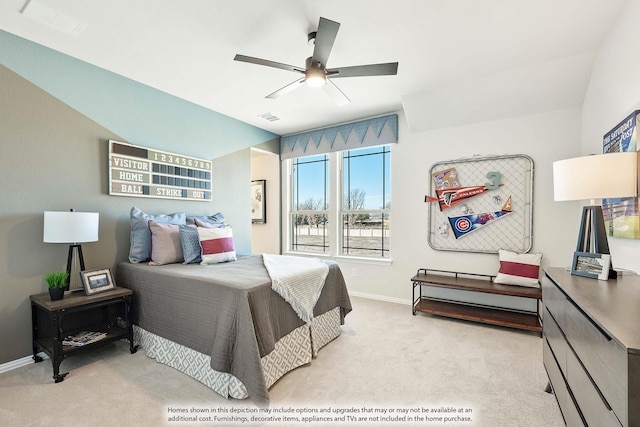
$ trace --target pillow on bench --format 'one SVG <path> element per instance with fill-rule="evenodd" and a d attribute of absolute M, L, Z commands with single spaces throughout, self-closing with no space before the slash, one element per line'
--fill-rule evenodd
<path fill-rule="evenodd" d="M 542 253 L 528 254 L 519 254 L 505 250 L 499 250 L 499 258 L 500 264 L 499 271 L 493 283 L 533 287 L 539 287 L 539 268 L 542 257 Z"/>

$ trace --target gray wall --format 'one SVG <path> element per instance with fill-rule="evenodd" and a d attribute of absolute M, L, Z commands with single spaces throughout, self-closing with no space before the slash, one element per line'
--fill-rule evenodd
<path fill-rule="evenodd" d="M 127 140 L 98 124 L 5 67 L 0 66 L 0 180 L 1 184 L 0 221 L 0 290 L 0 364 L 31 355 L 31 324 L 29 295 L 46 291 L 43 275 L 50 271 L 65 270 L 68 246 L 59 244 L 42 243 L 43 211 L 73 209 L 100 213 L 99 241 L 82 245 L 87 269 L 110 267 L 115 269 L 117 262 L 127 258 L 129 246 L 129 211 L 134 205 L 149 213 L 185 211 L 196 214 L 211 214 L 221 210 L 233 226 L 238 251 L 250 252 L 250 157 L 248 148 L 214 161 L 213 202 L 193 202 L 109 196 L 107 190 L 108 138 L 137 144 L 141 143 Z M 204 150 L 201 142 L 185 139 L 177 142 L 171 151 L 183 154 L 196 155 Z M 246 132 L 242 144 L 253 145 L 265 142 L 263 133 L 257 132 L 254 141 L 246 141 Z M 233 137 L 226 128 L 223 133 L 227 144 L 233 143 Z M 211 140 L 219 139 L 221 135 L 209 134 Z M 238 129 L 250 126 L 238 121 Z M 164 139 L 161 144 L 171 146 L 170 141 Z M 142 124 L 136 133 L 145 133 Z"/>

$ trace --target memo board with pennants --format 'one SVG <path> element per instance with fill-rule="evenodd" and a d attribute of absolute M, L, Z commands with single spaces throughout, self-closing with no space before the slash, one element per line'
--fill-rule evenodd
<path fill-rule="evenodd" d="M 474 157 L 435 163 L 429 171 L 430 193 L 424 198 L 429 206 L 429 221 L 428 242 L 432 249 L 469 252 L 497 253 L 500 248 L 519 253 L 528 252 L 532 246 L 533 159 L 525 155 L 504 155 L 487 157 Z"/>
<path fill-rule="evenodd" d="M 116 141 L 109 140 L 109 194 L 123 196 L 160 198 L 186 200 L 208 201 L 212 200 L 212 161 L 156 150 Z"/>

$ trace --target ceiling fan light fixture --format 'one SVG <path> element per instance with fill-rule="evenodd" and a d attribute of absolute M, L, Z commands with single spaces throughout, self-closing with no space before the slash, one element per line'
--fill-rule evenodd
<path fill-rule="evenodd" d="M 311 69 L 306 71 L 305 76 L 305 82 L 308 86 L 313 87 L 320 87 L 326 84 L 326 76 L 323 70 L 319 69 Z"/>
<path fill-rule="evenodd" d="M 333 82 L 333 78 L 393 75 L 397 74 L 398 63 L 371 64 L 327 69 L 326 65 L 338 33 L 340 23 L 320 17 L 317 30 L 308 34 L 308 42 L 313 45 L 313 54 L 306 59 L 304 68 L 244 55 L 236 54 L 234 60 L 298 73 L 298 79 L 291 83 L 266 96 L 269 99 L 275 99 L 304 85 L 311 87 L 322 87 L 335 100 L 338 105 L 344 105 L 350 102 L 348 98 Z M 29 0 L 33 1 L 45 1 L 43 0 Z"/>

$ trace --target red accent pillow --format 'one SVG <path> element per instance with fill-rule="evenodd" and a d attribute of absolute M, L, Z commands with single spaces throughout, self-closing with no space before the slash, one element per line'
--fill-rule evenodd
<path fill-rule="evenodd" d="M 201 264 L 214 264 L 223 262 L 236 261 L 237 259 L 234 246 L 232 230 L 230 227 L 220 228 L 208 228 L 198 227 L 197 229 L 202 251 L 202 259 Z"/>
<path fill-rule="evenodd" d="M 542 253 L 528 254 L 519 254 L 505 250 L 499 250 L 499 254 L 500 266 L 499 271 L 494 281 L 495 283 L 533 287 L 539 287 L 539 268 L 542 257 Z"/>

